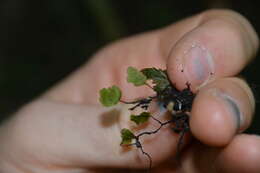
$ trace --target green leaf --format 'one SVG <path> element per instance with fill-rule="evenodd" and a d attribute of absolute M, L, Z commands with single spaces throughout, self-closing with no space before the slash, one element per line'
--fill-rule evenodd
<path fill-rule="evenodd" d="M 148 78 L 146 79 L 152 80 L 155 85 L 154 87 L 153 87 L 156 92 L 161 92 L 169 86 L 170 84 L 166 71 L 164 70 L 153 68 L 146 68 L 140 71 Z"/>
<path fill-rule="evenodd" d="M 129 129 L 124 128 L 124 129 L 121 130 L 121 139 L 122 137 L 121 145 L 127 144 L 131 144 L 133 138 L 134 140 L 135 136 Z"/>
<path fill-rule="evenodd" d="M 135 122 L 137 125 L 147 122 L 151 115 L 149 112 L 143 112 L 139 115 L 131 115 L 130 117 L 131 121 Z"/>
<path fill-rule="evenodd" d="M 133 67 L 128 67 L 127 72 L 127 82 L 132 83 L 136 86 L 139 86 L 144 85 L 147 79 L 147 77 L 141 72 L 135 68 Z"/>
<path fill-rule="evenodd" d="M 113 86 L 109 88 L 104 88 L 100 90 L 100 96 L 99 100 L 102 104 L 103 106 L 107 107 L 116 105 L 119 101 L 121 97 L 121 91 L 118 87 L 114 85 L 115 86 Z"/>
<path fill-rule="evenodd" d="M 165 80 L 161 80 L 159 81 L 160 80 L 156 81 L 156 85 L 152 88 L 157 92 L 159 92 L 159 93 L 163 91 L 170 85 L 169 81 Z"/>
<path fill-rule="evenodd" d="M 142 69 L 141 71 L 148 79 L 157 80 L 166 79 L 168 78 L 166 72 L 160 69 L 152 68 L 144 68 L 146 69 Z"/>

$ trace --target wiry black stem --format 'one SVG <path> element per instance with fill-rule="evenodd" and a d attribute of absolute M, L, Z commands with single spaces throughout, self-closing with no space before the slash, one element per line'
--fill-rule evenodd
<path fill-rule="evenodd" d="M 149 160 L 149 172 L 151 170 L 152 166 L 152 159 L 150 155 L 144 151 L 142 147 L 140 147 L 140 148 L 142 152 L 142 154 L 146 155 Z"/>
<path fill-rule="evenodd" d="M 159 127 L 151 131 L 145 131 L 135 135 L 135 143 L 129 145 L 134 145 L 141 150 L 142 154 L 146 155 L 150 161 L 149 168 L 148 172 L 150 172 L 152 167 L 152 157 L 148 153 L 144 151 L 140 139 L 142 136 L 155 134 L 161 130 L 163 126 L 165 126 L 169 124 L 173 124 L 175 126 L 172 128 L 179 136 L 177 147 L 177 151 L 176 156 L 177 160 L 180 160 L 180 154 L 181 148 L 185 134 L 189 131 L 189 113 L 191 110 L 192 103 L 195 96 L 196 95 L 192 93 L 191 88 L 189 83 L 186 83 L 187 88 L 180 91 L 173 86 L 167 88 L 161 92 L 156 92 L 157 95 L 130 102 L 120 101 L 126 104 L 134 104 L 129 110 L 133 110 L 139 107 L 143 109 L 147 110 L 151 102 L 155 99 L 159 102 L 163 103 L 163 105 L 171 114 L 172 118 L 164 123 L 153 116 L 150 117 L 159 124 Z M 145 84 L 149 87 L 152 86 Z"/>
<path fill-rule="evenodd" d="M 180 160 L 180 156 L 181 146 L 183 143 L 183 139 L 186 132 L 187 131 L 183 130 L 180 132 L 180 134 L 177 146 L 177 152 L 176 156 L 177 160 Z"/>
<path fill-rule="evenodd" d="M 156 94 L 155 96 L 150 96 L 146 98 L 139 99 L 134 101 L 127 101 L 121 100 L 119 101 L 125 104 L 136 104 L 143 101 L 144 100 L 153 99 L 157 98 Z"/>
<path fill-rule="evenodd" d="M 177 146 L 177 152 L 176 156 L 177 160 L 180 160 L 181 146 L 183 143 L 183 139 L 186 133 L 190 130 L 189 125 L 189 115 L 186 113 L 182 112 L 173 116 L 173 122 L 175 123 L 175 127 L 171 129 L 173 129 L 176 133 L 179 133 L 179 138 Z"/>
<path fill-rule="evenodd" d="M 148 109 L 149 105 L 150 104 L 152 100 L 157 98 L 157 96 L 149 96 L 149 97 L 141 99 L 134 101 L 127 102 L 127 101 L 120 100 L 120 102 L 124 103 L 125 104 L 136 104 L 132 107 L 128 109 L 131 110 L 131 111 L 137 108 L 138 107 L 140 107 L 146 110 Z"/>
<path fill-rule="evenodd" d="M 161 125 L 156 129 L 152 131 L 147 132 L 143 132 L 135 136 L 135 138 L 136 142 L 128 145 L 129 146 L 135 145 L 138 149 L 139 147 L 142 153 L 143 154 L 147 156 L 149 160 L 149 173 L 152 167 L 152 159 L 150 155 L 146 152 L 143 149 L 143 147 L 139 139 L 140 139 L 141 136 L 145 135 L 149 135 L 157 133 L 162 127 L 172 122 L 172 120 L 166 121 L 167 122 L 162 122 L 154 117 L 152 116 L 150 117 Z"/>
<path fill-rule="evenodd" d="M 140 142 L 138 137 L 135 138 L 136 142 L 131 144 L 128 144 L 128 146 L 133 146 L 134 144 L 137 148 L 141 148 L 140 149 L 142 153 L 142 154 L 146 155 L 149 160 L 149 170 L 148 171 L 149 173 L 152 167 L 152 159 L 150 155 L 146 152 L 144 151 L 142 146 L 141 142 Z"/>
<path fill-rule="evenodd" d="M 144 135 L 149 135 L 157 133 L 162 127 L 172 122 L 172 120 L 166 121 L 167 122 L 162 122 L 154 117 L 152 115 L 151 118 L 159 123 L 160 125 L 158 128 L 152 131 L 144 132 L 141 133 L 136 136 L 138 138 Z"/>

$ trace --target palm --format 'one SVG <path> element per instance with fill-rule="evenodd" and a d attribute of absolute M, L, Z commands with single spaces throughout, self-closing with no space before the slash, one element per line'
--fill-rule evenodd
<path fill-rule="evenodd" d="M 90 113 L 76 115 L 79 112 L 84 112 L 84 109 L 89 112 L 89 108 L 85 108 L 84 106 L 79 106 L 86 104 L 91 105 L 101 112 L 99 114 L 94 116 L 93 121 L 91 117 L 87 119 L 90 123 L 97 121 L 99 121 L 103 123 L 100 128 L 104 128 L 101 130 L 107 130 L 115 128 L 119 129 L 128 126 L 129 112 L 126 107 L 121 107 L 111 110 L 103 112 L 104 108 L 98 103 L 99 91 L 101 88 L 113 85 L 118 85 L 122 91 L 124 100 L 132 100 L 148 96 L 154 95 L 154 91 L 146 87 L 136 87 L 126 82 L 126 69 L 130 66 L 134 66 L 138 68 L 151 67 L 158 67 L 164 69 L 166 68 L 166 63 L 167 57 L 160 56 L 160 50 L 157 48 L 145 49 L 145 47 L 152 47 L 155 43 L 147 40 L 147 44 L 137 41 L 140 45 L 136 45 L 135 43 L 128 42 L 124 44 L 116 45 L 102 51 L 94 57 L 92 61 L 81 69 L 78 73 L 74 74 L 74 78 L 78 78 L 79 83 L 74 83 L 73 88 L 79 88 L 76 93 L 70 93 L 71 88 L 65 88 L 62 92 L 64 99 L 60 100 L 59 94 L 53 98 L 52 93 L 59 89 L 59 86 L 46 94 L 46 98 L 71 103 L 70 107 L 66 107 L 63 111 L 70 112 L 74 109 L 73 116 L 84 117 Z M 146 151 L 152 155 L 154 164 L 155 163 L 163 158 L 167 158 L 169 156 L 174 156 L 177 148 L 173 146 L 178 143 L 178 135 L 172 133 L 171 130 L 164 129 L 163 131 L 164 135 L 158 134 L 159 138 L 156 138 L 152 144 L 145 145 Z M 172 145 L 168 145 L 168 148 L 164 148 L 164 152 L 168 151 L 169 154 L 162 154 L 159 152 L 153 152 L 160 150 L 159 144 L 164 141 Z M 133 151 L 143 162 L 144 166 L 148 166 L 149 162 L 145 156 L 135 149 Z M 118 134 L 108 137 L 113 138 L 117 147 L 115 152 L 119 152 L 122 150 L 119 144 Z M 151 129 L 155 128 L 159 124 L 153 123 L 147 128 Z M 152 35 L 145 39 L 150 39 L 157 42 L 155 35 Z M 90 135 L 94 135 L 99 136 L 96 130 L 94 134 L 86 133 L 86 139 Z M 80 131 L 92 130 L 90 129 L 76 129 Z M 105 141 L 103 137 L 100 137 L 100 142 Z M 142 41 L 142 38 L 137 37 L 136 40 Z M 168 136 L 173 136 L 171 141 L 171 143 Z M 88 81 L 91 81 L 91 87 L 88 82 Z M 89 128 L 86 124 L 84 128 Z M 69 135 L 67 139 L 72 139 Z M 106 143 L 104 143 L 104 148 L 106 148 Z M 96 69 L 98 69 L 98 73 L 96 73 Z M 73 100 L 81 100 L 79 102 Z M 82 78 L 86 78 L 83 81 Z M 86 143 L 82 141 L 83 144 Z"/>

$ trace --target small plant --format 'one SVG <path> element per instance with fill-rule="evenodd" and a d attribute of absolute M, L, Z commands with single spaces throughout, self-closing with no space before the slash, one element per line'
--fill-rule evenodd
<path fill-rule="evenodd" d="M 158 69 L 154 68 L 145 68 L 140 71 L 133 67 L 128 67 L 127 72 L 127 81 L 135 86 L 140 86 L 145 85 L 154 90 L 155 94 L 156 95 L 145 98 L 129 102 L 123 101 L 121 99 L 121 90 L 117 86 L 113 86 L 109 88 L 104 88 L 100 90 L 100 97 L 99 99 L 102 104 L 107 107 L 116 105 L 119 101 L 125 104 L 130 104 L 134 105 L 128 109 L 131 111 L 139 107 L 144 110 L 143 112 L 138 115 L 131 114 L 129 119 L 138 125 L 147 122 L 150 118 L 157 122 L 160 126 L 156 129 L 151 131 L 145 131 L 138 134 L 134 134 L 131 130 L 125 128 L 121 130 L 121 136 L 122 140 L 120 145 L 125 146 L 135 146 L 140 149 L 142 153 L 148 157 L 149 161 L 149 171 L 152 166 L 152 158 L 148 153 L 144 151 L 140 139 L 142 137 L 148 135 L 156 134 L 162 127 L 170 124 L 173 131 L 180 134 L 179 141 L 177 147 L 177 156 L 180 151 L 180 147 L 182 144 L 185 133 L 189 132 L 189 118 L 192 105 L 195 95 L 190 88 L 190 84 L 187 83 L 187 88 L 180 91 L 171 83 L 165 70 Z M 162 122 L 154 117 L 148 110 L 149 106 L 152 101 L 156 101 L 170 112 L 171 117 L 167 122 Z M 150 86 L 149 81 L 151 81 L 151 85 Z"/>

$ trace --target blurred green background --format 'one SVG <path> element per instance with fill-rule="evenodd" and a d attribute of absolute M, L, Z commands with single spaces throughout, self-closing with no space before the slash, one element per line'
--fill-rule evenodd
<path fill-rule="evenodd" d="M 229 8 L 238 11 L 249 19 L 259 34 L 260 30 L 260 13 L 257 5 L 257 1 L 233 0 L 165 0 L 161 1 L 157 0 L 133 0 L 129 1 L 107 0 L 40 0 L 36 1 L 30 0 L 0 0 L 0 120 L 5 118 L 17 110 L 20 106 L 36 97 L 51 86 L 74 70 L 87 60 L 93 53 L 103 46 L 114 40 L 131 35 L 167 25 L 189 16 L 210 8 Z M 259 100 L 260 86 L 260 82 L 258 77 L 260 61 L 256 59 L 253 64 L 247 67 L 241 74 L 247 78 L 255 93 L 257 100 Z M 260 120 L 259 116 L 255 116 L 255 120 L 248 132 L 260 134 Z"/>

